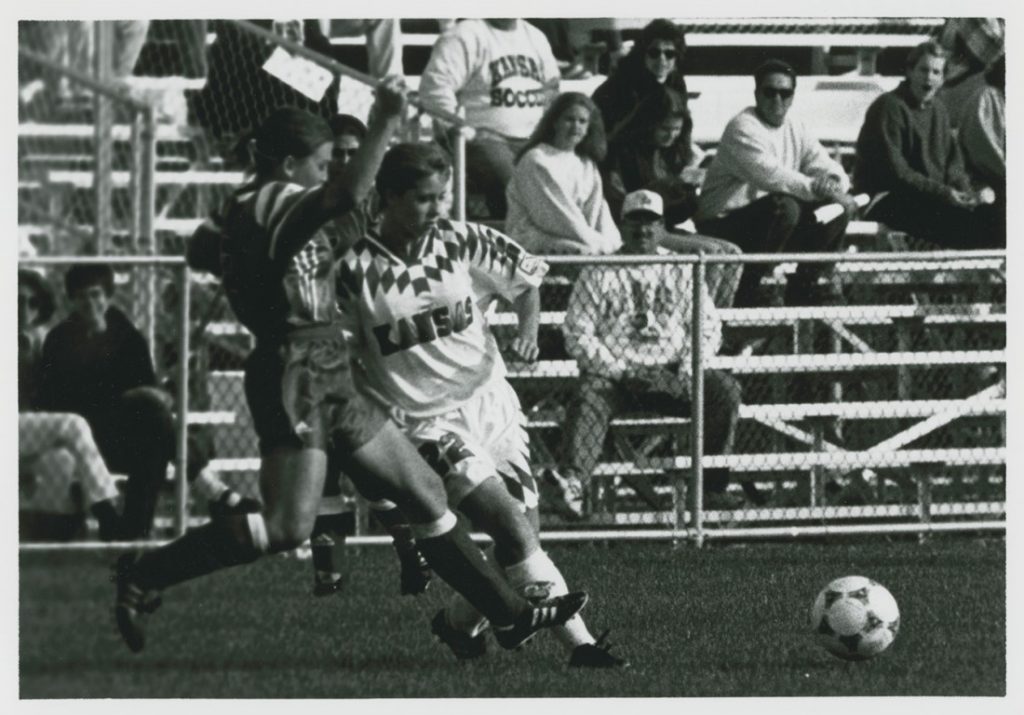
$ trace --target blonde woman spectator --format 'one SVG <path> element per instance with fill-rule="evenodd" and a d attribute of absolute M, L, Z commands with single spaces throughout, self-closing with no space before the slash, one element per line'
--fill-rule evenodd
<path fill-rule="evenodd" d="M 603 160 L 607 148 L 601 116 L 591 99 L 581 93 L 563 93 L 546 112 L 518 157 L 507 191 L 509 208 L 505 231 L 531 252 L 542 254 L 556 253 L 597 255 L 614 253 L 621 245 L 621 238 L 605 198 L 598 163 Z"/>

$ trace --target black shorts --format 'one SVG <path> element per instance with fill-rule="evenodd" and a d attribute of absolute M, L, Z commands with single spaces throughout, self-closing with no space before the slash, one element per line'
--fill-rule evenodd
<path fill-rule="evenodd" d="M 328 449 L 339 449 L 350 453 L 360 448 L 379 432 L 388 418 L 383 409 L 357 392 L 352 380 L 349 351 L 337 329 L 331 329 L 337 336 L 320 333 L 257 346 L 245 363 L 245 393 L 259 441 L 261 455 L 279 447 Z"/>

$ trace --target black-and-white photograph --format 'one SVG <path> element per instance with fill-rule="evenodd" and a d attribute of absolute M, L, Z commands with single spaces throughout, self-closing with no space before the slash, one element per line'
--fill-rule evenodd
<path fill-rule="evenodd" d="M 1016 23 L 1003 3 L 914 5 L 909 17 L 831 3 L 810 16 L 769 7 L 709 15 L 684 3 L 546 10 L 562 17 L 480 18 L 439 5 L 385 15 L 385 6 L 228 6 L 206 17 L 132 19 L 155 9 L 117 6 L 123 14 L 17 10 L 17 374 L 17 699 L 529 699 L 540 712 L 569 706 L 563 699 L 646 699 L 767 698 L 790 710 L 803 698 L 915 697 L 983 699 L 988 712 L 1010 712 L 1014 685 L 1007 680 L 1007 411 L 1007 48 Z M 672 707 L 717 709 L 725 702 L 681 700 Z"/>

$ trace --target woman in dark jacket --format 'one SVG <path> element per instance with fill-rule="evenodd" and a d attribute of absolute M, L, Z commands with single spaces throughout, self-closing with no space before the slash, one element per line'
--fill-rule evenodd
<path fill-rule="evenodd" d="M 614 216 L 620 215 L 623 198 L 627 193 L 641 189 L 653 190 L 661 195 L 665 204 L 665 218 L 668 226 L 673 226 L 690 218 L 696 209 L 696 199 L 700 181 L 697 165 L 701 157 L 691 149 L 692 120 L 688 111 L 685 97 L 670 88 L 658 87 L 644 99 L 611 139 L 603 173 L 605 194 Z"/>
<path fill-rule="evenodd" d="M 692 146 L 692 123 L 684 96 L 671 88 L 659 86 L 644 98 L 611 139 L 608 155 L 603 167 L 603 182 L 606 198 L 614 216 L 619 217 L 625 194 L 642 189 L 652 190 L 663 198 L 665 223 L 667 230 L 659 243 L 666 248 L 683 253 L 703 253 L 707 255 L 736 255 L 741 252 L 738 246 L 722 239 L 681 232 L 673 228 L 691 217 L 696 210 L 698 192 L 703 173 L 698 167 L 703 155 Z M 707 286 L 718 308 L 731 308 L 742 270 L 742 264 L 710 263 L 707 268 Z"/>
<path fill-rule="evenodd" d="M 634 111 L 642 99 L 661 87 L 665 87 L 678 91 L 682 97 L 687 98 L 687 87 L 682 71 L 682 61 L 686 48 L 685 35 L 682 28 L 665 19 L 656 19 L 646 26 L 631 50 L 605 82 L 600 85 L 591 97 L 601 111 L 607 133 L 611 136 L 619 129 L 619 125 Z"/>

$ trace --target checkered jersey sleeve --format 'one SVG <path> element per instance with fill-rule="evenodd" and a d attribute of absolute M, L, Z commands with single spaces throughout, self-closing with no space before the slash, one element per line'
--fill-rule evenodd
<path fill-rule="evenodd" d="M 497 295 L 511 301 L 530 288 L 539 286 L 550 268 L 547 263 L 529 253 L 513 240 L 500 232 L 483 225 L 470 223 L 458 225 L 453 223 L 455 239 L 458 243 L 460 258 L 467 263 L 476 291 L 481 294 Z"/>

